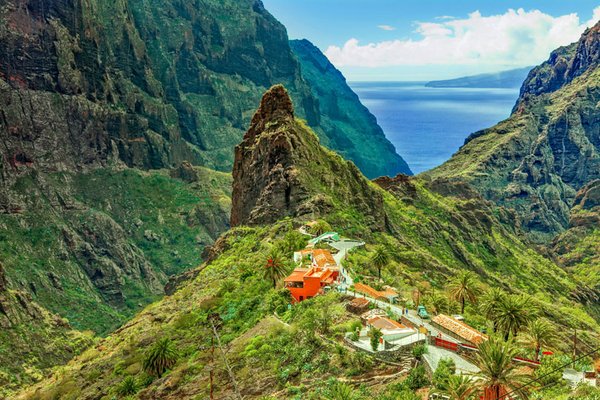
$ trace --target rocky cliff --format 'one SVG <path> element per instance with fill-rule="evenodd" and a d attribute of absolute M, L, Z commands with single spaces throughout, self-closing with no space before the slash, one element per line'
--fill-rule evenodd
<path fill-rule="evenodd" d="M 524 226 L 535 240 L 547 242 L 568 227 L 571 209 L 578 191 L 588 183 L 600 177 L 600 114 L 597 109 L 600 98 L 600 72 L 597 65 L 600 55 L 600 23 L 584 33 L 579 42 L 554 52 L 547 62 L 532 70 L 523 86 L 519 100 L 511 117 L 492 128 L 473 134 L 457 154 L 445 164 L 427 175 L 434 177 L 450 177 L 471 182 L 489 199 L 516 210 L 524 220 Z"/>
<path fill-rule="evenodd" d="M 295 119 L 294 110 L 291 100 L 284 86 L 274 86 L 263 97 L 260 105 L 241 144 L 236 147 L 234 166 L 231 221 L 231 226 L 271 223 L 284 217 L 317 216 L 322 215 L 333 208 L 335 203 L 344 198 L 348 206 L 372 217 L 373 226 L 383 227 L 385 219 L 382 210 L 382 198 L 368 184 L 354 165 L 321 147 L 318 138 L 301 122 Z"/>
<path fill-rule="evenodd" d="M 254 108 L 265 89 L 276 83 L 285 83 L 298 106 L 297 112 L 334 148 L 342 149 L 348 145 L 344 139 L 347 135 L 356 146 L 355 131 L 345 132 L 352 123 L 324 108 L 302 76 L 300 66 L 289 46 L 285 28 L 269 14 L 258 0 L 228 1 L 200 0 L 191 1 L 121 0 L 116 2 L 75 0 L 51 2 L 5 0 L 0 9 L 0 19 L 4 22 L 0 28 L 0 130 L 4 141 L 2 167 L 4 179 L 13 172 L 32 167 L 48 170 L 72 170 L 119 161 L 131 166 L 146 168 L 168 167 L 186 161 L 229 172 L 232 164 L 232 149 L 240 140 Z M 403 167 L 393 148 L 381 134 L 376 138 L 381 147 L 378 159 L 355 151 L 351 154 L 360 165 L 363 161 L 371 174 L 397 173 Z M 364 132 L 362 139 L 371 140 L 369 132 Z M 320 125 L 323 116 L 327 119 L 327 127 Z"/>

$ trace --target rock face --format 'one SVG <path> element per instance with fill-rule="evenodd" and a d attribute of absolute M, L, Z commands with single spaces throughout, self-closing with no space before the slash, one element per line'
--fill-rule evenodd
<path fill-rule="evenodd" d="M 270 223 L 287 216 L 297 217 L 307 215 L 315 216 L 327 211 L 337 201 L 343 201 L 373 217 L 373 223 L 382 228 L 385 221 L 383 212 L 381 195 L 373 190 L 354 165 L 321 147 L 315 135 L 305 126 L 294 119 L 294 111 L 291 99 L 284 87 L 279 85 L 272 88 L 264 95 L 260 105 L 241 144 L 236 147 L 233 175 L 233 184 L 231 226 L 263 224 Z"/>
<path fill-rule="evenodd" d="M 229 172 L 232 164 L 232 148 L 239 142 L 252 111 L 263 92 L 274 83 L 285 83 L 297 105 L 297 111 L 333 149 L 347 148 L 344 136 L 357 138 L 351 120 L 330 113 L 330 107 L 322 107 L 301 74 L 300 66 L 289 46 L 285 28 L 269 14 L 259 0 L 195 0 L 190 2 L 153 0 L 88 1 L 70 0 L 49 2 L 6 0 L 0 10 L 0 59 L 0 132 L 3 142 L 2 176 L 7 177 L 34 167 L 41 170 L 72 170 L 118 162 L 141 168 L 164 168 L 186 161 Z M 391 144 L 378 132 L 376 139 L 382 150 L 377 159 L 354 150 L 350 156 L 372 173 L 396 173 L 403 167 Z M 358 121 L 369 129 L 377 129 L 376 121 Z M 358 139 L 373 140 L 367 130 Z M 326 117 L 326 126 L 319 125 Z"/>
<path fill-rule="evenodd" d="M 597 64 L 600 59 L 600 23 L 584 33 L 579 42 L 554 52 L 547 62 L 532 70 L 522 88 L 519 100 L 511 117 L 492 128 L 473 134 L 457 154 L 444 165 L 428 175 L 438 178 L 453 178 L 473 183 L 485 197 L 500 204 L 516 210 L 523 220 L 523 225 L 535 240 L 547 243 L 569 226 L 570 214 L 578 191 L 590 182 L 600 178 L 600 114 L 597 109 L 600 99 L 600 71 Z"/>
<path fill-rule="evenodd" d="M 409 167 L 403 159 L 397 155 L 393 145 L 387 140 L 382 129 L 377 123 L 376 119 L 360 101 L 358 97 L 348 85 L 342 73 L 333 66 L 322 52 L 308 40 L 291 40 L 290 44 L 293 51 L 300 61 L 302 76 L 311 88 L 313 95 L 318 99 L 321 112 L 320 126 L 326 135 L 321 135 L 322 143 L 326 146 L 335 150 L 346 159 L 353 161 L 368 179 L 383 176 L 394 176 L 399 173 L 407 175 L 413 175 Z"/>

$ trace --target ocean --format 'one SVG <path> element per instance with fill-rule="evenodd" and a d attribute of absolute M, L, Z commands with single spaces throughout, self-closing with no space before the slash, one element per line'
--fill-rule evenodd
<path fill-rule="evenodd" d="M 393 143 L 397 151 L 407 162 L 415 174 L 426 171 L 444 163 L 463 145 L 464 141 L 471 133 L 490 127 L 509 116 L 519 94 L 519 88 L 506 89 L 456 88 L 428 88 L 425 83 L 411 82 L 349 82 L 350 86 L 358 95 L 365 106 L 374 114 L 389 140 Z"/>

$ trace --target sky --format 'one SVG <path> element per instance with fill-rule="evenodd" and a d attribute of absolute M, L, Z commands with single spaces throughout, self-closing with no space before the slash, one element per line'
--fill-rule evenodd
<path fill-rule="evenodd" d="M 286 26 L 291 39 L 307 38 L 320 48 L 350 81 L 420 81 L 451 78 L 536 65 L 546 60 L 553 49 L 576 41 L 584 30 L 600 20 L 600 0 L 526 0 L 520 1 L 502 0 L 263 0 L 265 7 Z"/>

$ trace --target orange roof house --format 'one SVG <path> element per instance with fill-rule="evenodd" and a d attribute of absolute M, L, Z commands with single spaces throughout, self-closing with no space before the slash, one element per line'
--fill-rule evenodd
<path fill-rule="evenodd" d="M 399 297 L 398 293 L 393 290 L 389 288 L 385 288 L 383 291 L 379 291 L 367 285 L 361 283 L 357 283 L 354 285 L 354 289 L 357 293 L 361 293 L 372 298 L 377 299 L 384 299 L 392 303 Z"/>
<path fill-rule="evenodd" d="M 441 314 L 434 317 L 431 322 L 436 327 L 459 340 L 474 345 L 478 345 L 487 339 L 487 336 L 479 331 L 463 322 L 446 315 Z"/>
<path fill-rule="evenodd" d="M 312 297 L 322 292 L 325 286 L 329 286 L 336 282 L 339 275 L 339 271 L 334 269 L 315 267 L 309 268 L 296 268 L 284 281 L 285 286 L 290 292 L 295 301 L 299 302 Z"/>

